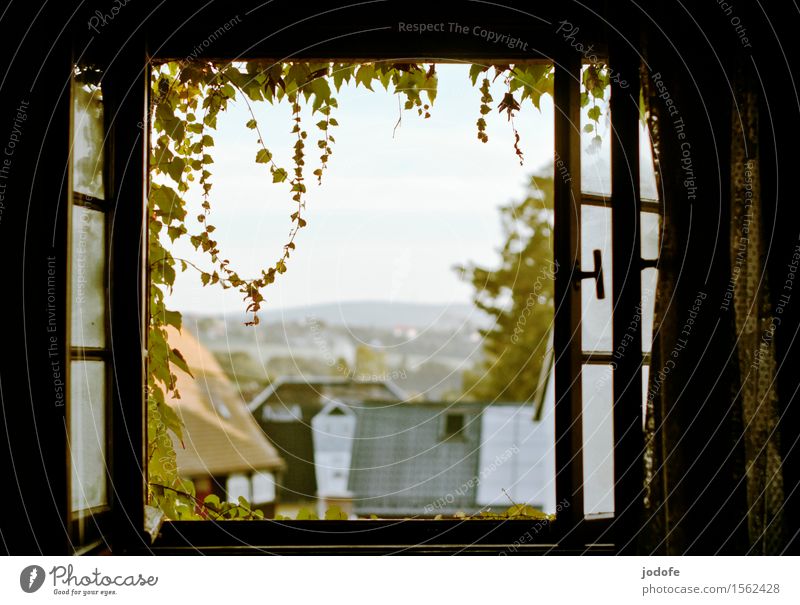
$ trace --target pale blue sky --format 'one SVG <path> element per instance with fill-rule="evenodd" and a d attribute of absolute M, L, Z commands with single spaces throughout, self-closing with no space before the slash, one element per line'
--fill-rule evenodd
<path fill-rule="evenodd" d="M 308 223 L 296 240 L 297 248 L 285 273 L 265 293 L 269 309 L 346 300 L 386 300 L 443 303 L 469 303 L 472 291 L 454 272 L 451 266 L 471 261 L 494 265 L 502 238 L 497 207 L 524 196 L 528 177 L 553 161 L 553 110 L 551 97 L 543 97 L 541 113 L 527 103 L 516 119 L 526 163 L 521 168 L 513 150 L 513 134 L 505 116 L 493 111 L 487 118 L 490 141 L 484 145 L 475 137 L 480 95 L 468 79 L 468 65 L 438 65 L 439 91 L 430 119 L 424 120 L 413 111 L 404 111 L 402 125 L 392 134 L 399 115 L 397 97 L 377 86 L 375 92 L 347 85 L 336 95 L 340 104 L 335 116 L 341 126 L 332 130 L 337 141 L 322 186 L 317 186 L 311 173 L 318 165 L 315 127 L 319 117 L 304 116 L 310 129 L 307 150 L 308 189 L 306 216 Z M 240 101 L 219 119 L 216 135 L 212 220 L 221 249 L 244 276 L 255 275 L 260 267 L 271 264 L 280 253 L 290 226 L 289 215 L 294 211 L 287 187 L 273 185 L 265 165 L 255 164 L 256 135 L 244 125 L 249 118 L 246 105 Z M 237 311 L 243 309 L 239 293 L 201 286 L 196 272 L 190 271 L 178 276 L 170 305 L 178 310 L 206 312 Z M 293 142 L 288 107 L 263 105 L 256 108 L 262 132 L 280 164 L 289 168 Z M 205 262 L 187 243 L 177 246 L 176 255 Z M 495 105 L 502 96 L 502 85 L 496 82 Z M 189 196 L 197 204 L 196 193 Z"/>

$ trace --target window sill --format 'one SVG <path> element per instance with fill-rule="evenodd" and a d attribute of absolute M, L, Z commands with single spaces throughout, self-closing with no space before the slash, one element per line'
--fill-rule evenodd
<path fill-rule="evenodd" d="M 583 524 L 578 530 L 571 532 L 569 541 L 558 541 L 553 522 L 527 520 L 472 520 L 468 521 L 434 520 L 359 520 L 355 521 L 230 521 L 224 522 L 182 521 L 166 522 L 154 543 L 146 551 L 155 554 L 461 554 L 614 554 L 614 546 L 606 541 L 597 541 L 590 536 L 600 536 L 607 525 L 595 522 Z"/>

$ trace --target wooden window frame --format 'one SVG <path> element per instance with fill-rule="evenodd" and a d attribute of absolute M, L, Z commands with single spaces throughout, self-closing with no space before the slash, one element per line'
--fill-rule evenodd
<path fill-rule="evenodd" d="M 570 346 L 580 322 L 580 290 L 571 271 L 558 271 L 555 278 L 556 496 L 561 508 L 555 521 L 452 521 L 446 520 L 165 522 L 154 544 L 144 530 L 144 506 L 146 490 L 145 424 L 146 328 L 146 195 L 148 179 L 148 133 L 149 61 L 190 57 L 197 43 L 197 31 L 214 31 L 213 25 L 230 20 L 229 6 L 200 16 L 200 26 L 191 30 L 175 28 L 159 37 L 140 25 L 105 67 L 103 81 L 105 111 L 110 120 L 108 158 L 112 200 L 109 262 L 112 279 L 109 315 L 113 375 L 112 442 L 112 550 L 117 553 L 328 552 L 387 553 L 391 552 L 630 553 L 636 535 L 643 475 L 642 462 L 641 356 L 628 355 L 614 369 L 614 453 L 615 475 L 615 518 L 588 520 L 583 516 L 580 364 L 584 362 L 580 347 Z M 554 33 L 554 27 L 520 17 L 520 10 L 512 7 L 500 18 L 484 15 L 485 28 L 522 33 L 529 39 L 542 40 L 537 56 L 470 40 L 459 46 L 434 36 L 404 38 L 384 32 L 392 27 L 365 28 L 363 38 L 322 36 L 319 43 L 305 45 L 296 39 L 256 37 L 250 25 L 214 43 L 213 58 L 277 58 L 281 60 L 382 60 L 408 56 L 423 61 L 454 60 L 499 63 L 532 59 L 555 62 L 555 151 L 572 177 L 569 182 L 556 178 L 554 185 L 555 223 L 554 254 L 561 267 L 573 267 L 580 234 L 576 212 L 583 198 L 580 188 L 580 82 L 581 56 Z M 639 255 L 638 104 L 639 55 L 627 43 L 636 26 L 628 16 L 616 15 L 617 35 L 597 42 L 598 55 L 607 55 L 611 68 L 636 90 L 636 99 L 612 80 L 611 127 L 613 290 L 613 345 L 616 350 L 640 301 L 641 272 L 629 273 L 628 259 Z M 296 35 L 309 40 L 353 15 L 332 10 L 294 23 Z M 375 15 L 347 21 L 349 28 L 376 24 Z M 76 40 L 75 55 L 87 50 Z M 397 24 L 396 18 L 380 21 L 379 25 Z M 473 10 L 489 10 L 474 3 Z"/>
<path fill-rule="evenodd" d="M 71 385 L 73 380 L 72 365 L 74 361 L 102 361 L 104 365 L 104 456 L 106 469 L 111 469 L 112 449 L 111 361 L 110 318 L 108 312 L 104 313 L 102 330 L 104 334 L 104 345 L 99 347 L 73 345 L 71 324 L 74 298 L 69 285 L 66 312 L 67 319 L 66 326 L 66 420 L 68 451 L 66 459 L 67 467 L 67 495 L 70 500 L 67 513 L 69 540 L 74 553 L 91 552 L 106 545 L 105 538 L 110 529 L 113 485 L 107 472 L 105 477 L 106 489 L 106 504 L 88 509 L 72 511 L 72 457 L 69 451 L 71 431 Z M 104 230 L 103 246 L 105 263 L 103 274 L 103 296 L 108 311 L 108 295 L 110 288 L 109 232 L 112 213 L 109 201 L 113 196 L 108 163 L 104 162 L 102 175 L 104 192 L 104 200 L 74 190 L 73 183 L 74 166 L 73 151 L 75 129 L 74 120 L 74 100 L 71 95 L 75 75 L 73 71 L 70 80 L 69 106 L 70 110 L 70 151 L 68 167 L 68 200 L 66 216 L 68 260 L 71 271 L 74 254 L 74 242 L 72 242 L 73 208 L 79 207 L 103 214 Z M 108 120 L 104 111 L 103 128 L 108 132 Z"/>

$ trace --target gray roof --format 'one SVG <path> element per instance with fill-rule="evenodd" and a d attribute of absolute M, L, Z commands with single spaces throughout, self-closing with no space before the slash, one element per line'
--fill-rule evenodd
<path fill-rule="evenodd" d="M 266 402 L 274 401 L 288 403 L 300 403 L 304 405 L 314 403 L 322 406 L 332 398 L 346 403 L 368 401 L 404 401 L 407 397 L 406 393 L 391 380 L 367 381 L 349 377 L 315 376 L 288 376 L 275 379 L 248 403 L 248 409 L 253 413 Z M 302 389 L 303 393 L 299 393 L 301 401 L 295 401 L 298 393 L 297 389 Z"/>

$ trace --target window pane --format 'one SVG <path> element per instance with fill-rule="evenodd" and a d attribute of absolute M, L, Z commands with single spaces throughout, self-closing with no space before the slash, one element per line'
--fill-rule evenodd
<path fill-rule="evenodd" d="M 584 193 L 606 196 L 611 195 L 611 182 L 610 145 L 611 138 L 609 106 L 608 101 L 610 97 L 610 86 L 605 86 L 603 98 L 595 100 L 593 96 L 588 94 L 587 86 L 589 74 L 589 66 L 584 66 L 582 73 L 581 93 L 583 101 L 587 104 L 582 107 L 580 123 L 581 133 L 581 188 Z"/>
<path fill-rule="evenodd" d="M 611 269 L 612 265 L 611 238 L 611 208 L 583 205 L 581 209 L 581 262 L 583 271 L 590 271 L 594 269 L 593 250 L 601 249 L 604 278 L 605 297 L 602 301 L 597 298 L 595 280 L 587 279 L 582 282 L 582 347 L 584 351 L 596 352 L 601 351 L 608 352 L 612 351 L 612 310 Z"/>
<path fill-rule="evenodd" d="M 105 258 L 105 213 L 74 205 L 72 210 L 71 247 L 71 346 L 90 347 L 105 347 L 105 293 L 104 280 Z"/>
<path fill-rule="evenodd" d="M 641 212 L 641 255 L 643 259 L 653 259 L 657 258 L 659 254 L 660 232 L 660 215 L 653 212 Z"/>
<path fill-rule="evenodd" d="M 653 162 L 652 148 L 649 131 L 646 125 L 640 122 L 639 143 L 640 183 L 640 196 L 642 200 L 651 201 L 658 201 L 658 195 Z"/>
<path fill-rule="evenodd" d="M 80 73 L 73 79 L 73 125 L 72 152 L 73 156 L 72 167 L 73 191 L 104 200 L 103 162 L 103 148 L 105 136 L 102 95 L 99 86 L 82 82 Z"/>
<path fill-rule="evenodd" d="M 583 411 L 582 421 L 583 441 L 584 509 L 585 516 L 614 512 L 613 422 L 613 378 L 611 365 L 584 365 L 582 369 Z"/>
<path fill-rule="evenodd" d="M 658 270 L 649 267 L 642 272 L 642 348 L 643 352 L 648 352 L 652 351 L 655 300 L 658 276 Z"/>
<path fill-rule="evenodd" d="M 652 348 L 654 308 L 658 276 L 658 270 L 654 268 L 648 268 L 642 271 L 642 348 L 644 352 L 650 352 Z M 642 212 L 641 217 L 641 255 L 643 259 L 649 260 L 658 258 L 660 242 L 660 215 L 650 212 Z"/>
<path fill-rule="evenodd" d="M 106 468 L 105 454 L 106 432 L 105 408 L 106 404 L 105 361 L 72 361 L 70 380 L 70 436 L 69 440 L 71 456 L 71 508 L 73 512 L 99 507 L 107 504 Z"/>

